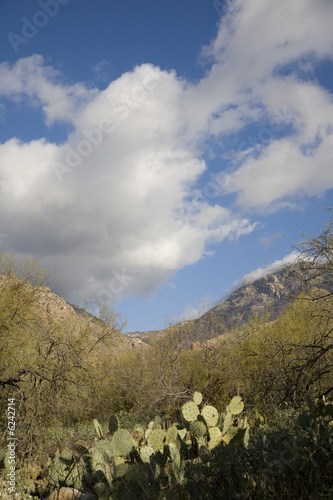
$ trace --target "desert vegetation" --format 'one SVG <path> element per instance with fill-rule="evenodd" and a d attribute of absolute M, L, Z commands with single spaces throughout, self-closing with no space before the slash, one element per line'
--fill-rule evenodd
<path fill-rule="evenodd" d="M 32 261 L 18 268 L 12 256 L 0 255 L 0 419 L 1 423 L 0 464 L 3 475 L 2 495 L 7 495 L 8 456 L 8 400 L 15 400 L 16 474 L 16 493 L 22 498 L 29 496 L 44 498 L 61 488 L 83 490 L 93 498 L 110 499 L 183 499 L 200 498 L 255 499 L 330 498 L 333 494 L 333 406 L 330 401 L 333 391 L 333 220 L 317 236 L 305 236 L 299 246 L 299 260 L 290 270 L 290 280 L 302 280 L 303 290 L 273 322 L 265 314 L 226 330 L 213 315 L 201 333 L 200 342 L 192 342 L 194 324 L 172 325 L 162 333 L 152 335 L 148 342 L 134 349 L 121 333 L 124 323 L 120 316 L 101 305 L 101 320 L 84 321 L 68 309 L 60 318 L 50 314 L 41 304 L 48 276 Z M 224 333 L 215 337 L 211 333 L 222 329 Z"/>

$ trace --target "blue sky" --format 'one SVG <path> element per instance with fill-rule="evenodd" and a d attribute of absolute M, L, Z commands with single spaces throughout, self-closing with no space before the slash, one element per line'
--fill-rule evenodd
<path fill-rule="evenodd" d="M 0 251 L 13 252 L 19 261 L 29 255 L 37 258 L 44 269 L 53 270 L 53 289 L 68 301 L 95 312 L 98 301 L 107 301 L 128 319 L 127 331 L 164 328 L 169 320 L 186 319 L 214 305 L 244 280 L 256 277 L 291 259 L 292 246 L 302 240 L 300 233 L 317 234 L 329 218 L 325 207 L 332 206 L 333 92 L 333 5 L 331 0 L 219 0 L 99 0 L 1 0 L 0 13 Z"/>

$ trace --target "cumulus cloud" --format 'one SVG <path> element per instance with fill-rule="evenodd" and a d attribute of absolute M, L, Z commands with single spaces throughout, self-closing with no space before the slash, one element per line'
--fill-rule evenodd
<path fill-rule="evenodd" d="M 232 155 L 228 173 L 222 172 L 216 179 L 220 194 L 237 194 L 237 206 L 245 211 L 257 212 L 272 211 L 289 204 L 300 197 L 320 194 L 333 187 L 333 181 L 330 155 L 332 151 L 333 109 L 332 95 L 313 80 L 313 70 L 319 62 L 332 57 L 333 37 L 329 26 L 333 15 L 333 4 L 328 0 L 301 0 L 276 2 L 263 0 L 237 0 L 229 4 L 229 9 L 221 21 L 217 37 L 203 51 L 203 57 L 213 61 L 212 67 L 205 78 L 187 94 L 186 108 L 191 120 L 191 133 L 211 135 L 222 139 L 242 130 L 249 124 L 263 123 L 257 135 L 236 141 L 236 147 Z M 281 139 L 281 128 L 284 124 L 289 133 Z"/>
<path fill-rule="evenodd" d="M 56 121 L 72 121 L 76 113 L 96 92 L 94 89 L 87 89 L 83 84 L 79 83 L 73 85 L 69 85 L 62 82 L 61 74 L 51 66 L 46 65 L 42 56 L 36 55 L 18 60 L 15 64 L 3 63 L 0 64 L 0 96 L 16 101 L 24 101 L 35 106 L 41 106 L 45 114 L 46 124 L 50 125 Z"/>
<path fill-rule="evenodd" d="M 42 80 L 52 96 L 52 87 L 62 92 L 64 105 L 58 108 L 57 119 L 69 119 L 75 128 L 64 144 L 52 144 L 44 139 L 23 143 L 14 138 L 0 146 L 0 206 L 3 224 L 2 230 L 10 235 L 8 241 L 17 254 L 32 254 L 38 256 L 45 267 L 57 267 L 56 279 L 68 300 L 89 306 L 89 300 L 116 300 L 129 293 L 151 293 L 171 274 L 185 266 L 195 263 L 206 253 L 207 244 L 248 233 L 254 228 L 247 219 L 236 218 L 229 209 L 217 205 L 213 206 L 196 197 L 195 184 L 207 167 L 195 148 L 181 137 L 182 119 L 179 109 L 185 85 L 173 72 L 164 72 L 150 65 L 140 66 L 113 82 L 103 91 L 85 94 L 88 98 L 84 106 L 73 95 L 74 104 L 69 97 L 71 89 L 53 81 L 53 72 L 46 78 L 40 57 L 20 61 L 10 69 L 6 64 L 2 70 L 14 85 L 2 85 L 2 91 L 6 96 L 23 94 L 34 95 L 47 110 L 51 108 L 43 101 L 38 81 Z"/>
<path fill-rule="evenodd" d="M 263 278 L 263 277 L 274 273 L 278 271 L 284 267 L 292 264 L 296 262 L 298 257 L 299 257 L 299 253 L 293 251 L 281 259 L 275 260 L 274 262 L 258 268 L 246 274 L 240 279 L 235 281 L 226 291 L 222 299 L 215 301 L 214 305 L 216 305 L 223 300 L 227 300 L 233 292 L 244 285 L 248 285 L 259 279 Z"/>
<path fill-rule="evenodd" d="M 14 138 L 0 145 L 0 197 L 1 231 L 9 235 L 4 244 L 19 255 L 35 254 L 46 268 L 57 267 L 56 281 L 61 285 L 58 289 L 68 300 L 85 305 L 96 298 L 114 301 L 130 293 L 150 294 L 173 273 L 207 255 L 210 244 L 248 234 L 255 226 L 244 214 L 277 209 L 302 197 L 320 193 L 333 186 L 331 162 L 333 134 L 333 97 L 315 81 L 305 81 L 299 75 L 332 53 L 331 21 L 333 6 L 330 0 L 280 0 L 233 0 L 220 24 L 217 36 L 202 53 L 211 66 L 198 84 L 187 81 L 173 71 L 164 71 L 150 64 L 138 66 L 110 83 L 104 90 L 92 89 L 81 83 L 68 84 L 61 74 L 36 55 L 10 64 L 0 64 L 0 95 L 7 99 L 42 108 L 48 126 L 57 121 L 71 123 L 72 131 L 65 142 L 56 144 L 39 137 L 26 144 Z M 219 155 L 226 154 L 223 140 L 259 120 L 271 133 L 262 131 L 260 149 L 249 143 L 228 152 L 234 163 L 232 170 L 218 179 L 220 194 L 236 194 L 236 206 L 221 206 L 198 194 L 198 182 L 208 168 L 202 157 L 207 141 L 222 145 Z M 278 135 L 276 125 L 288 125 L 288 133 Z"/>
<path fill-rule="evenodd" d="M 285 266 L 291 265 L 296 262 L 299 255 L 298 252 L 293 251 L 287 255 L 282 259 L 275 260 L 274 262 L 263 267 L 260 267 L 253 271 L 245 275 L 241 281 L 241 284 L 247 285 L 267 275 L 272 274 Z"/>

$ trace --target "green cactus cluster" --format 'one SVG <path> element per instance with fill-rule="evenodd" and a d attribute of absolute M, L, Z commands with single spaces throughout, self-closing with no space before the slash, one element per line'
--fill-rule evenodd
<path fill-rule="evenodd" d="M 243 419 L 239 417 L 244 408 L 244 404 L 240 396 L 235 396 L 226 408 L 225 416 L 221 424 L 221 417 L 217 409 L 210 405 L 203 404 L 203 399 L 201 393 L 195 392 L 193 397 L 193 401 L 189 401 L 182 406 L 181 410 L 184 421 L 184 425 L 187 430 L 187 441 L 184 435 L 182 438 L 186 444 L 192 443 L 192 456 L 203 446 L 211 451 L 222 442 L 228 444 L 233 441 L 247 446 L 249 435 L 249 426 L 246 417 Z"/>
<path fill-rule="evenodd" d="M 135 425 L 131 432 L 120 427 L 116 414 L 110 417 L 107 435 L 103 435 L 102 428 L 95 418 L 93 423 L 98 438 L 90 448 L 84 443 L 77 442 L 74 453 L 88 457 L 88 462 L 81 459 L 76 462 L 71 453 L 57 455 L 53 461 L 52 477 L 55 485 L 71 485 L 77 488 L 82 486 L 82 478 L 86 472 L 86 462 L 90 466 L 90 488 L 98 499 L 107 500 L 142 498 L 171 498 L 174 490 L 185 488 L 185 467 L 193 458 L 209 464 L 212 451 L 219 445 L 224 446 L 237 437 L 238 443 L 245 444 L 244 436 L 248 429 L 246 418 L 241 419 L 239 416 L 243 409 L 243 403 L 237 395 L 228 405 L 223 422 L 216 408 L 203 403 L 202 393 L 195 392 L 192 401 L 187 401 L 182 405 L 179 420 L 168 427 L 159 415 L 150 421 L 146 429 L 140 424 Z"/>
<path fill-rule="evenodd" d="M 43 499 L 52 491 L 67 487 L 92 493 L 97 500 L 143 500 L 148 498 L 160 500 L 213 498 L 217 487 L 223 498 L 245 498 L 244 490 L 247 498 L 268 498 L 262 478 L 267 473 L 269 486 L 276 476 L 276 471 L 271 469 L 271 461 L 265 462 L 268 453 L 275 459 L 275 452 L 279 457 L 279 463 L 287 465 L 282 471 L 290 479 L 292 471 L 298 471 L 293 452 L 302 459 L 301 463 L 307 460 L 308 449 L 318 462 L 325 477 L 330 481 L 326 457 L 330 456 L 333 433 L 333 404 L 323 399 L 308 402 L 308 409 L 302 409 L 298 414 L 297 424 L 301 434 L 284 434 L 284 441 L 274 432 L 266 437 L 265 418 L 256 413 L 252 419 L 254 425 L 255 437 L 249 445 L 249 423 L 243 412 L 244 405 L 239 395 L 233 398 L 222 413 L 204 401 L 200 393 L 195 393 L 192 401 L 185 402 L 180 408 L 179 417 L 176 422 L 156 417 L 146 426 L 135 424 L 130 431 L 121 427 L 115 414 L 110 419 L 107 433 L 95 419 L 93 423 L 97 436 L 90 444 L 83 440 L 73 442 L 70 449 L 57 450 L 52 459 L 46 455 L 39 472 L 28 486 L 27 490 Z M 6 451 L 0 451 L 0 469 L 5 467 Z M 258 496 L 250 496 L 258 488 Z M 43 482 L 48 484 L 47 489 L 41 487 Z M 249 460 L 253 455 L 256 460 Z"/>

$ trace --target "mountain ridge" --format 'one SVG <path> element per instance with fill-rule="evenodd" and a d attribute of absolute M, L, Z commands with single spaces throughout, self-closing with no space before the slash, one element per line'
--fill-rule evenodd
<path fill-rule="evenodd" d="M 245 282 L 238 288 L 231 293 L 227 299 L 222 301 L 198 318 L 178 323 L 180 330 L 190 323 L 193 331 L 191 337 L 194 343 L 203 340 L 208 340 L 233 328 L 241 326 L 256 315 L 260 317 L 266 314 L 269 321 L 276 319 L 283 311 L 305 288 L 301 273 L 294 267 L 281 267 L 260 278 Z M 333 282 L 325 276 L 318 277 L 312 285 L 316 288 L 320 288 L 333 293 Z M 145 332 L 128 332 L 128 336 L 148 342 L 151 335 L 160 333 L 165 330 L 156 330 Z"/>
<path fill-rule="evenodd" d="M 266 315 L 269 321 L 276 319 L 291 302 L 304 288 L 304 280 L 296 268 L 288 266 L 269 272 L 263 277 L 244 283 L 230 294 L 227 299 L 223 300 L 197 319 L 182 321 L 174 325 L 182 333 L 186 334 L 189 340 L 186 345 L 190 347 L 198 343 L 212 339 L 235 328 L 240 327 L 256 315 L 260 317 Z M 76 305 L 70 303 L 60 296 L 52 292 L 49 287 L 43 286 L 38 291 L 38 297 L 42 313 L 54 318 L 64 320 L 70 316 L 78 319 L 81 324 L 89 324 L 98 329 L 104 324 L 102 320 Z M 152 337 L 167 331 L 165 329 L 142 332 L 138 331 L 125 333 L 121 336 L 125 344 L 133 348 L 149 344 Z M 333 281 L 331 277 L 320 276 L 313 284 L 316 288 L 320 288 L 333 293 Z"/>

